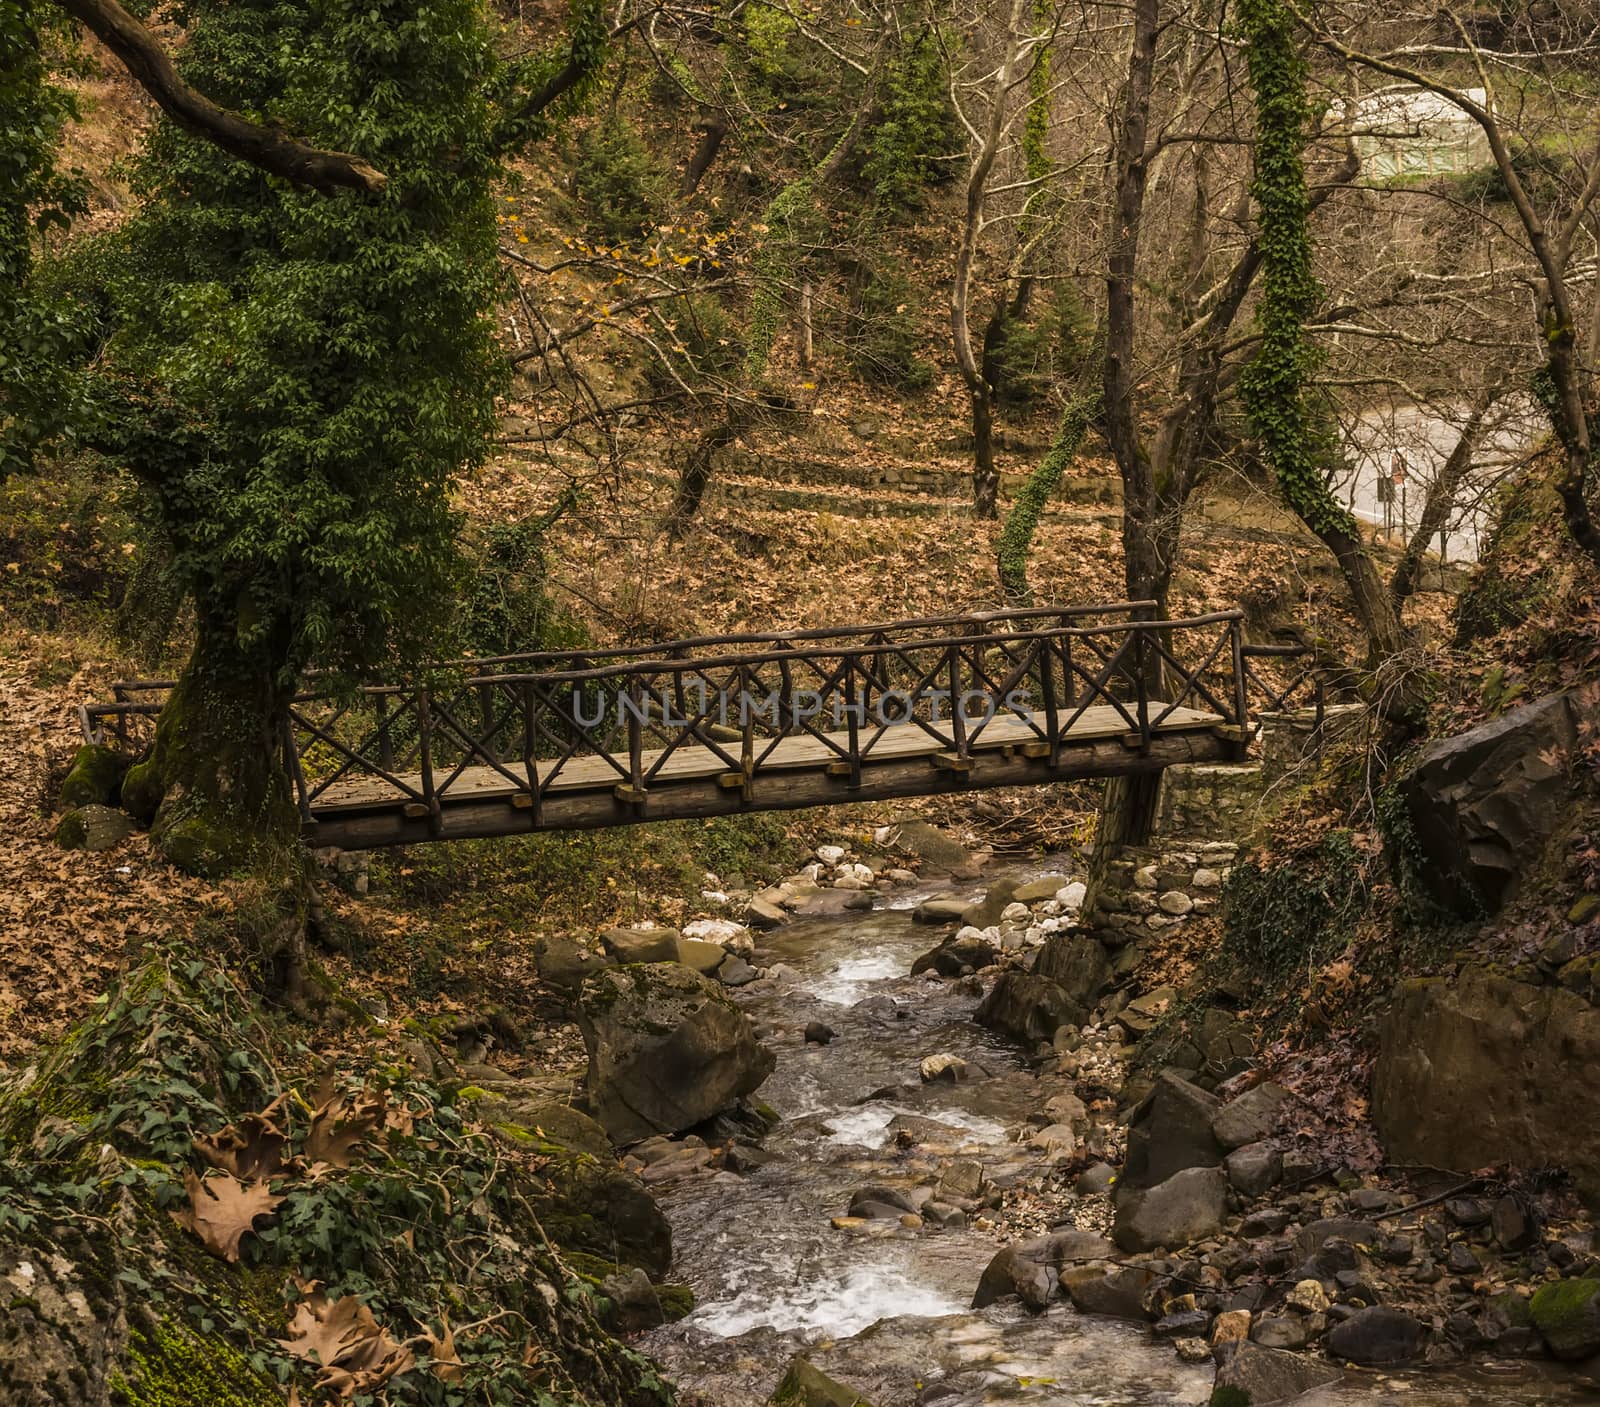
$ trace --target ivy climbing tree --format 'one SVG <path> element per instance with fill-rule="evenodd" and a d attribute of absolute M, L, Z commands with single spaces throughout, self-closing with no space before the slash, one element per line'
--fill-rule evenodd
<path fill-rule="evenodd" d="M 103 416 L 97 442 L 144 485 L 195 607 L 195 646 L 159 718 L 154 755 L 129 773 L 123 799 L 151 819 L 158 844 L 180 866 L 210 875 L 247 868 L 298 876 L 298 819 L 280 759 L 290 703 L 313 666 L 344 680 L 418 659 L 434 640 L 458 584 L 450 482 L 483 459 L 505 370 L 492 342 L 492 312 L 501 294 L 493 187 L 508 151 L 540 135 L 559 112 L 579 101 L 605 50 L 606 32 L 597 4 L 575 5 L 570 42 L 556 53 L 504 61 L 492 23 L 476 0 L 379 0 L 311 6 L 289 0 L 194 0 L 177 15 L 185 36 L 176 70 L 183 83 L 223 111 L 248 112 L 331 150 L 358 149 L 382 182 L 328 193 L 244 161 L 209 134 L 173 120 L 156 124 L 137 169 L 140 212 L 86 262 L 111 308 L 98 360 Z M 286 932 L 295 930 L 302 887 L 292 882 Z"/>
<path fill-rule="evenodd" d="M 1262 291 L 1257 317 L 1258 349 L 1239 384 L 1246 411 L 1285 503 L 1332 552 L 1347 583 L 1368 639 L 1369 665 L 1375 668 L 1400 654 L 1405 645 L 1396 604 L 1364 546 L 1353 515 L 1334 497 L 1325 472 L 1336 450 L 1324 422 L 1317 416 L 1307 389 L 1317 355 L 1305 328 L 1322 295 L 1314 273 L 1310 218 L 1312 208 L 1303 153 L 1311 114 L 1306 92 L 1307 64 L 1296 39 L 1293 14 L 1283 0 L 1242 0 L 1236 14 L 1244 37 L 1257 126 L 1252 194 L 1258 211 Z"/>

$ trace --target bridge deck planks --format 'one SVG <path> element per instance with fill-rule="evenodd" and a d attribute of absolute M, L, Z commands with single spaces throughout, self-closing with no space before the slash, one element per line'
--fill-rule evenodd
<path fill-rule="evenodd" d="M 947 724 L 934 726 L 945 736 L 937 740 L 914 723 L 862 728 L 859 735 L 864 771 L 877 762 L 903 761 L 948 751 L 955 745 Z M 848 754 L 848 733 L 842 730 L 826 734 L 840 748 L 837 753 L 811 734 L 755 741 L 758 772 L 819 770 Z M 535 762 L 545 794 L 606 791 L 627 780 L 625 755 L 616 757 L 622 771 L 602 757 L 589 755 L 570 758 L 553 777 L 548 774 L 554 759 Z M 318 815 L 390 807 L 409 799 L 383 778 L 363 777 L 337 782 L 310 804 Z M 716 778 L 730 770 L 729 762 L 702 744 L 683 744 L 674 749 L 649 784 Z M 441 803 L 488 801 L 526 791 L 491 766 L 469 767 L 439 795 Z M 981 753 L 1043 740 L 1043 718 L 1039 718 L 1037 731 L 1019 717 L 998 716 L 973 736 L 969 726 L 969 749 Z M 1064 747 L 1129 733 L 1127 721 L 1114 706 L 1089 707 L 1060 737 Z M 1179 706 L 1151 733 L 1159 735 L 1206 731 L 1226 721 L 1216 714 Z M 644 750 L 642 761 L 646 778 L 666 749 Z M 738 758 L 739 742 L 720 743 L 727 756 Z M 420 792 L 421 774 L 408 774 L 401 778 Z M 515 775 L 523 768 L 519 758 L 503 764 Z M 441 786 L 450 771 L 436 765 L 434 775 Z M 1167 705 L 1152 702 L 1149 717 L 1157 718 Z M 762 749 L 771 747 L 763 761 Z"/>

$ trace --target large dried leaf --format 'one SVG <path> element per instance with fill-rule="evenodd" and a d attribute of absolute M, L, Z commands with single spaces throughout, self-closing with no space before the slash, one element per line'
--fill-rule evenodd
<path fill-rule="evenodd" d="M 289 1138 L 277 1121 L 287 1096 L 280 1096 L 261 1112 L 247 1115 L 214 1134 L 195 1139 L 195 1148 L 211 1165 L 243 1181 L 274 1178 L 288 1167 L 282 1155 Z"/>
<path fill-rule="evenodd" d="M 394 1376 L 415 1366 L 415 1356 L 409 1348 L 391 1338 L 365 1305 L 353 1294 L 331 1302 L 320 1292 L 312 1292 L 299 1302 L 289 1324 L 289 1338 L 278 1342 L 293 1356 L 320 1365 L 316 1386 L 346 1398 L 373 1391 Z"/>
<path fill-rule="evenodd" d="M 274 1210 L 283 1198 L 272 1193 L 264 1181 L 245 1184 L 231 1174 L 220 1173 L 203 1178 L 186 1169 L 185 1184 L 191 1200 L 189 1208 L 171 1213 L 178 1224 L 194 1233 L 211 1252 L 231 1263 L 238 1262 L 240 1244 L 244 1235 L 252 1230 L 257 1218 Z"/>
<path fill-rule="evenodd" d="M 355 1148 L 383 1125 L 387 1109 L 383 1093 L 369 1091 L 362 1094 L 350 1105 L 341 1094 L 322 1100 L 314 1111 L 305 1143 L 305 1155 L 314 1163 L 324 1163 L 339 1168 L 349 1168 Z"/>
<path fill-rule="evenodd" d="M 453 1332 L 447 1317 L 441 1316 L 442 1329 L 436 1336 L 430 1329 L 426 1334 L 426 1345 L 429 1358 L 429 1365 L 434 1376 L 447 1383 L 459 1383 L 465 1379 L 465 1368 L 457 1352 Z"/>

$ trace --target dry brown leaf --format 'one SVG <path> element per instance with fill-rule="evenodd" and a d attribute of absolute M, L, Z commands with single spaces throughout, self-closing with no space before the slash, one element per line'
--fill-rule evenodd
<path fill-rule="evenodd" d="M 264 1181 L 245 1184 L 229 1173 L 219 1173 L 202 1179 L 190 1169 L 185 1171 L 185 1185 L 190 1195 L 190 1208 L 171 1213 L 179 1225 L 194 1233 L 211 1252 L 231 1263 L 238 1262 L 240 1244 L 244 1235 L 252 1230 L 257 1218 L 274 1210 L 285 1199 L 272 1193 Z"/>
<path fill-rule="evenodd" d="M 281 1096 L 261 1112 L 247 1115 L 214 1134 L 197 1138 L 193 1146 L 213 1166 L 243 1181 L 273 1178 L 286 1169 L 282 1154 L 288 1137 L 276 1121 L 287 1097 Z"/>
<path fill-rule="evenodd" d="M 366 1091 L 348 1106 L 343 1095 L 334 1095 L 323 1100 L 314 1111 L 305 1143 L 305 1155 L 314 1163 L 325 1163 L 338 1168 L 349 1168 L 355 1148 L 383 1124 L 387 1109 L 385 1097 L 381 1092 Z"/>
<path fill-rule="evenodd" d="M 441 1315 L 442 1328 L 437 1336 L 429 1330 L 426 1334 L 428 1354 L 432 1373 L 442 1381 L 449 1383 L 464 1382 L 465 1370 L 456 1349 L 453 1332 L 446 1316 Z"/>
<path fill-rule="evenodd" d="M 295 1357 L 320 1365 L 316 1386 L 346 1398 L 371 1391 L 415 1365 L 415 1355 L 405 1345 L 393 1340 L 356 1295 L 349 1295 L 333 1302 L 320 1292 L 312 1292 L 298 1303 L 288 1326 L 290 1337 L 278 1343 Z"/>

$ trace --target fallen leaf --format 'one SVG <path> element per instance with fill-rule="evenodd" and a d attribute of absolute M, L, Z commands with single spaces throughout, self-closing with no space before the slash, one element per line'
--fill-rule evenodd
<path fill-rule="evenodd" d="M 272 1193 L 264 1181 L 245 1184 L 231 1174 L 221 1173 L 202 1178 L 189 1169 L 185 1171 L 185 1185 L 190 1195 L 190 1208 L 171 1213 L 177 1223 L 195 1234 L 209 1250 L 230 1263 L 238 1262 L 240 1244 L 244 1235 L 252 1230 L 255 1219 L 274 1210 L 285 1199 Z"/>
<path fill-rule="evenodd" d="M 305 1144 L 305 1155 L 314 1163 L 325 1163 L 338 1168 L 348 1168 L 355 1148 L 384 1123 L 387 1102 L 381 1093 L 364 1092 L 348 1107 L 343 1095 L 334 1095 L 320 1103 L 313 1113 Z"/>
<path fill-rule="evenodd" d="M 274 1178 L 286 1167 L 281 1155 L 288 1137 L 275 1120 L 285 1102 L 286 1096 L 281 1096 L 261 1112 L 247 1115 L 214 1134 L 195 1139 L 194 1148 L 213 1166 L 243 1181 Z"/>
<path fill-rule="evenodd" d="M 320 1366 L 316 1387 L 348 1398 L 360 1393 L 370 1393 L 394 1376 L 415 1366 L 415 1356 L 409 1348 L 391 1338 L 358 1297 L 350 1294 L 332 1302 L 319 1291 L 307 1295 L 297 1305 L 288 1325 L 289 1337 L 277 1342 L 292 1355 Z"/>
<path fill-rule="evenodd" d="M 446 1317 L 441 1315 L 442 1328 L 437 1336 L 430 1331 L 426 1333 L 427 1347 L 431 1370 L 436 1377 L 447 1383 L 458 1383 L 464 1381 L 465 1369 L 456 1350 L 453 1332 Z"/>

